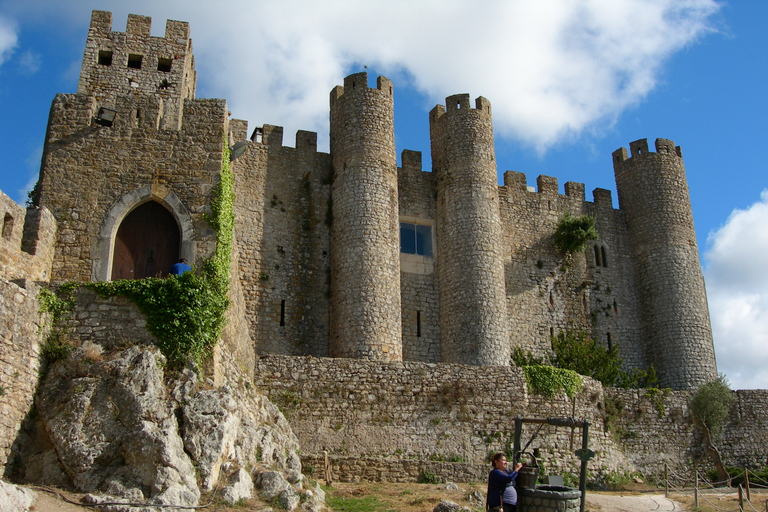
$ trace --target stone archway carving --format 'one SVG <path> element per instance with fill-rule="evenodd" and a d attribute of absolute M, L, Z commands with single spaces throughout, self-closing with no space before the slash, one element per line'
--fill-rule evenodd
<path fill-rule="evenodd" d="M 180 226 L 180 256 L 191 262 L 195 262 L 195 249 L 194 232 L 192 218 L 187 208 L 183 205 L 174 192 L 160 185 L 147 185 L 124 195 L 117 203 L 115 203 L 103 220 L 98 237 L 95 241 L 94 246 L 91 279 L 95 281 L 108 281 L 112 273 L 112 263 L 114 247 L 114 242 L 117 230 L 124 218 L 136 207 L 148 201 L 155 201 L 166 207 L 174 217 Z"/>

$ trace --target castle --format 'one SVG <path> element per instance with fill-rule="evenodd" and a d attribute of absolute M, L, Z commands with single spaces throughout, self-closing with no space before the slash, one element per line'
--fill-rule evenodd
<path fill-rule="evenodd" d="M 655 366 L 662 386 L 688 390 L 717 376 L 709 317 L 681 151 L 671 141 L 658 139 L 654 153 L 643 139 L 613 153 L 620 209 L 613 208 L 610 190 L 594 189 L 592 202 L 585 199 L 584 184 L 568 182 L 560 195 L 557 178 L 538 176 L 538 191 L 529 190 L 524 174 L 506 171 L 503 186 L 498 186 L 490 102 L 481 96 L 472 104 L 467 93 L 449 97 L 429 113 L 433 170 L 421 170 L 421 152 L 403 150 L 399 168 L 394 141 L 393 84 L 382 76 L 369 88 L 366 72 L 350 75 L 330 93 L 330 155 L 316 150 L 317 133 L 298 131 L 294 148 L 283 146 L 283 128 L 265 124 L 248 135 L 246 122 L 231 118 L 224 100 L 195 98 L 196 76 L 188 23 L 168 20 L 164 37 L 150 37 L 151 18 L 129 15 L 126 32 L 113 32 L 111 12 L 93 11 L 77 94 L 58 94 L 52 104 L 40 176 L 39 205 L 52 211 L 58 225 L 51 281 L 132 279 L 164 274 L 180 256 L 198 266 L 213 253 L 214 234 L 204 219 L 227 146 L 234 147 L 236 275 L 244 300 L 246 324 L 255 353 L 481 365 L 509 365 L 514 346 L 540 355 L 549 350 L 551 336 L 563 330 L 585 330 L 605 346 L 617 345 L 626 368 Z M 566 269 L 550 238 L 562 214 L 594 216 L 599 238 Z"/>
<path fill-rule="evenodd" d="M 299 130 L 293 147 L 283 146 L 283 128 L 266 124 L 249 131 L 245 121 L 232 119 L 224 99 L 195 99 L 196 76 L 188 23 L 167 21 L 165 37 L 150 37 L 150 18 L 129 14 L 126 32 L 113 32 L 110 12 L 93 11 L 77 93 L 57 95 L 52 104 L 42 162 L 36 207 L 25 210 L 1 193 L 0 284 L 0 352 L 0 409 L 0 469 L 21 452 L 11 446 L 27 435 L 21 425 L 32 409 L 47 331 L 40 290 L 50 284 L 165 276 L 172 264 L 182 257 L 198 268 L 216 251 L 216 235 L 207 218 L 227 158 L 235 189 L 228 323 L 216 348 L 209 385 L 221 390 L 234 382 L 278 404 L 301 445 L 301 465 L 321 467 L 328 452 L 335 475 L 342 481 L 416 481 L 429 471 L 448 481 L 480 481 L 487 475 L 487 454 L 502 449 L 514 433 L 510 417 L 578 417 L 592 423 L 590 471 L 604 476 L 613 471 L 659 473 L 661 459 L 679 467 L 701 459 L 701 442 L 688 408 L 692 388 L 717 376 L 706 300 L 681 152 L 671 141 L 658 139 L 653 152 L 642 139 L 612 154 L 620 208 L 614 208 L 610 191 L 597 188 L 587 202 L 583 184 L 567 182 L 561 195 L 556 178 L 539 175 L 535 192 L 520 172 L 505 172 L 502 187 L 497 180 L 490 101 L 480 96 L 472 105 L 467 94 L 452 96 L 429 113 L 433 170 L 422 171 L 420 152 L 403 150 L 398 168 L 393 125 L 393 83 L 381 76 L 372 88 L 365 73 L 351 75 L 330 92 L 330 153 L 317 152 L 317 134 Z M 509 363 L 516 346 L 539 356 L 550 350 L 552 336 L 566 330 L 586 330 L 601 344 L 618 347 L 626 369 L 656 367 L 661 385 L 678 391 L 608 388 L 587 377 L 577 394 L 549 396 L 529 389 L 523 370 Z M 74 344 L 141 347 L 154 341 L 138 308 L 123 298 L 104 300 L 82 289 L 70 319 Z M 738 391 L 724 433 L 723 457 L 732 465 L 763 467 L 768 443 L 768 390 Z M 594 217 L 599 237 L 583 252 L 564 257 L 551 241 L 559 221 L 565 215 Z M 579 462 L 567 433 L 551 432 L 533 448 L 552 471 L 565 471 Z"/>

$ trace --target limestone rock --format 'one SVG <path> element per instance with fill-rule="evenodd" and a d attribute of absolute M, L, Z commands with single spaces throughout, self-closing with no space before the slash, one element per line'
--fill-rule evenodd
<path fill-rule="evenodd" d="M 315 481 L 315 485 L 313 489 L 308 489 L 304 492 L 308 499 L 302 504 L 302 510 L 309 512 L 320 512 L 324 510 L 325 506 L 325 492 L 321 487 L 319 483 Z"/>
<path fill-rule="evenodd" d="M 246 470 L 241 468 L 232 475 L 229 479 L 229 485 L 222 489 L 221 496 L 224 501 L 230 504 L 235 504 L 242 499 L 250 499 L 253 495 L 254 486 L 251 477 Z"/>
<path fill-rule="evenodd" d="M 28 511 L 32 505 L 35 499 L 35 494 L 33 491 L 0 481 L 0 512 L 19 512 Z"/>
<path fill-rule="evenodd" d="M 461 506 L 458 504 L 449 500 L 442 500 L 433 510 L 433 512 L 458 512 L 456 511 L 465 512 L 471 512 L 471 509 Z"/>
<path fill-rule="evenodd" d="M 291 512 L 297 508 L 300 502 L 300 498 L 299 494 L 293 487 L 289 487 L 281 492 L 278 497 L 280 504 L 289 512 Z"/>
<path fill-rule="evenodd" d="M 220 467 L 225 458 L 233 454 L 235 440 L 240 422 L 240 418 L 237 405 L 232 396 L 229 388 L 225 387 L 218 390 L 207 390 L 201 391 L 194 395 L 184 409 L 184 445 L 186 449 L 197 462 L 204 490 L 210 492 L 215 486 L 218 481 Z"/>
<path fill-rule="evenodd" d="M 274 471 L 266 471 L 261 476 L 260 483 L 262 490 L 262 495 L 264 499 L 268 501 L 278 496 L 283 491 L 291 487 L 280 472 Z"/>
<path fill-rule="evenodd" d="M 51 441 L 59 455 L 59 460 L 75 486 L 81 492 L 104 492 L 131 499 L 150 500 L 157 504 L 197 505 L 199 495 L 192 462 L 184 452 L 176 419 L 163 382 L 163 373 L 157 362 L 164 362 L 163 356 L 153 348 L 132 347 L 96 361 L 75 358 L 54 364 L 41 386 L 37 406 Z"/>

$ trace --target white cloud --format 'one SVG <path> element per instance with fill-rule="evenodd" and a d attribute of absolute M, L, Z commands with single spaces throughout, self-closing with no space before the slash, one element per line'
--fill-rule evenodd
<path fill-rule="evenodd" d="M 768 190 L 763 190 L 760 200 L 745 210 L 735 209 L 722 227 L 708 236 L 707 249 L 704 255 L 706 280 L 718 368 L 727 375 L 734 389 L 768 389 L 768 271 Z"/>
<path fill-rule="evenodd" d="M 22 53 L 19 58 L 19 65 L 23 74 L 30 75 L 34 74 L 40 69 L 42 60 L 40 55 L 38 53 L 28 50 Z"/>
<path fill-rule="evenodd" d="M 18 30 L 16 24 L 9 19 L 0 15 L 0 66 L 10 57 L 17 45 L 18 39 Z"/>
<path fill-rule="evenodd" d="M 264 1 L 241 0 L 226 2 L 225 7 L 209 2 L 135 0 L 127 8 L 124 1 L 104 0 L 97 2 L 55 2 L 57 16 L 87 24 L 89 8 L 112 10 L 115 30 L 124 31 L 127 11 L 154 17 L 153 34 L 161 35 L 166 18 L 190 21 L 200 82 L 198 89 L 206 95 L 226 98 L 235 117 L 247 119 L 253 127 L 265 123 L 284 125 L 287 145 L 297 129 L 318 130 L 321 145 L 327 141 L 328 94 L 353 64 L 364 65 L 395 80 L 395 87 L 415 86 L 434 104 L 443 103 L 446 96 L 459 93 L 488 97 L 493 106 L 496 133 L 542 149 L 600 123 L 610 123 L 624 110 L 640 101 L 656 84 L 667 57 L 709 30 L 709 19 L 720 7 L 712 0 L 540 0 L 489 0 L 481 3 L 457 0 L 379 1 L 337 0 L 322 2 L 303 0 Z M 53 0 L 30 0 L 15 7 L 15 15 L 44 16 Z"/>

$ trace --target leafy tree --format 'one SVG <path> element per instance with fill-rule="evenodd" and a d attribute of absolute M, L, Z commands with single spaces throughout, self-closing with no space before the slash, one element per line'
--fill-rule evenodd
<path fill-rule="evenodd" d="M 572 217 L 569 213 L 565 213 L 558 222 L 553 238 L 555 246 L 561 253 L 568 255 L 583 251 L 589 241 L 598 240 L 598 234 L 595 227 L 595 218 L 587 215 L 576 217 Z"/>
<path fill-rule="evenodd" d="M 722 433 L 722 427 L 728 417 L 734 398 L 725 375 L 720 374 L 718 378 L 699 386 L 691 399 L 690 408 L 697 425 L 702 429 L 705 447 L 716 468 L 719 480 L 729 482 L 730 486 L 730 477 L 715 443 Z"/>

